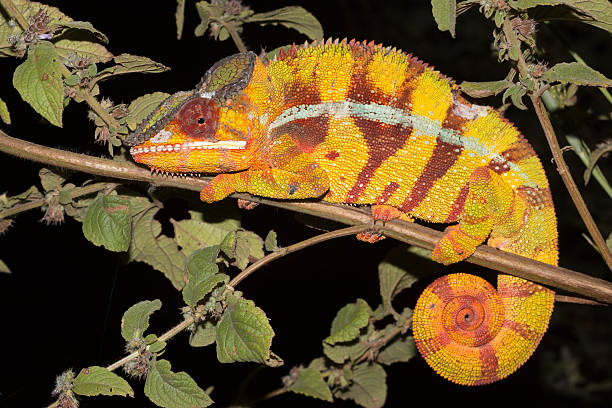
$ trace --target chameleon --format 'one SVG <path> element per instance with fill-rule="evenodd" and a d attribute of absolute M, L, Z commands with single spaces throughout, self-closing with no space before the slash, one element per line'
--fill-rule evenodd
<path fill-rule="evenodd" d="M 469 103 L 454 82 L 411 54 L 375 43 L 332 39 L 288 47 L 270 61 L 247 52 L 224 58 L 211 67 L 194 90 L 175 93 L 167 99 L 125 139 L 134 160 L 164 173 L 217 174 L 199 193 L 202 201 L 210 204 L 238 191 L 276 199 L 318 199 L 326 202 L 370 206 L 373 218 L 384 221 L 399 219 L 450 224 L 432 252 L 431 259 L 447 266 L 469 257 L 484 242 L 493 247 L 556 266 L 558 257 L 556 219 L 548 181 L 536 153 L 516 128 L 492 108 Z M 422 294 L 415 307 L 412 326 L 415 344 L 427 363 L 442 377 L 462 385 L 477 385 L 495 382 L 514 372 L 531 356 L 546 331 L 554 305 L 554 291 L 517 277 L 499 274 L 497 291 L 485 280 L 468 274 L 453 274 L 436 279 Z M 383 238 L 375 233 L 362 233 L 360 239 L 372 242 Z"/>

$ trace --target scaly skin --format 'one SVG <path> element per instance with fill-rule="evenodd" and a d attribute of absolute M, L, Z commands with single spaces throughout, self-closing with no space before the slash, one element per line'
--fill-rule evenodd
<path fill-rule="evenodd" d="M 551 264 L 558 263 L 556 220 L 547 179 L 535 153 L 518 131 L 492 108 L 473 105 L 463 99 L 457 86 L 411 55 L 370 43 L 328 41 L 293 48 L 267 64 L 247 53 L 222 60 L 210 69 L 196 91 L 172 95 L 131 137 L 137 145 L 130 150 L 136 161 L 166 172 L 219 173 L 200 193 L 203 202 L 218 201 L 237 191 L 279 199 L 319 198 L 329 202 L 372 205 L 373 217 L 384 220 L 399 218 L 458 224 L 449 226 L 433 251 L 432 260 L 445 264 L 459 262 L 472 254 L 477 246 L 487 241 L 489 246 Z M 513 373 L 534 351 L 547 327 L 554 303 L 554 292 L 533 283 L 507 275 L 499 275 L 498 296 L 480 278 L 459 274 L 441 278 L 428 287 L 418 301 L 413 318 L 415 344 L 431 367 L 450 381 L 468 385 L 491 383 Z M 366 234 L 359 238 L 374 241 L 378 237 Z"/>

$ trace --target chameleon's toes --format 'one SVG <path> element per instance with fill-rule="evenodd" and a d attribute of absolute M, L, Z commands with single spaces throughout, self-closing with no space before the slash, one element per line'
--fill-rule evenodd
<path fill-rule="evenodd" d="M 248 200 L 240 199 L 238 199 L 237 202 L 239 208 L 246 210 L 251 210 L 255 208 L 255 207 L 259 205 L 259 203 Z"/>
<path fill-rule="evenodd" d="M 370 231 L 365 231 L 367 232 L 360 233 L 355 236 L 359 240 L 370 243 L 374 243 L 382 240 L 386 238 L 383 234 L 377 233 Z"/>

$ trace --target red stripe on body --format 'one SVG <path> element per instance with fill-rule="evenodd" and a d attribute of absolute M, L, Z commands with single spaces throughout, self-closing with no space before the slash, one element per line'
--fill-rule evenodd
<path fill-rule="evenodd" d="M 474 382 L 474 385 L 488 384 L 499 379 L 497 372 L 498 370 L 498 359 L 495 353 L 494 348 L 489 344 L 479 347 L 480 373 L 480 379 Z"/>

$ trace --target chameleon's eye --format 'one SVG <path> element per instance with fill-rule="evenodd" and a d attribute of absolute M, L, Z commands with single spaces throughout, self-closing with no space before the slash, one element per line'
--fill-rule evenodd
<path fill-rule="evenodd" d="M 210 99 L 204 98 L 197 98 L 188 102 L 181 108 L 177 114 L 176 119 L 181 130 L 188 134 L 190 137 L 201 138 L 211 138 L 216 132 L 218 115 L 216 103 Z"/>

